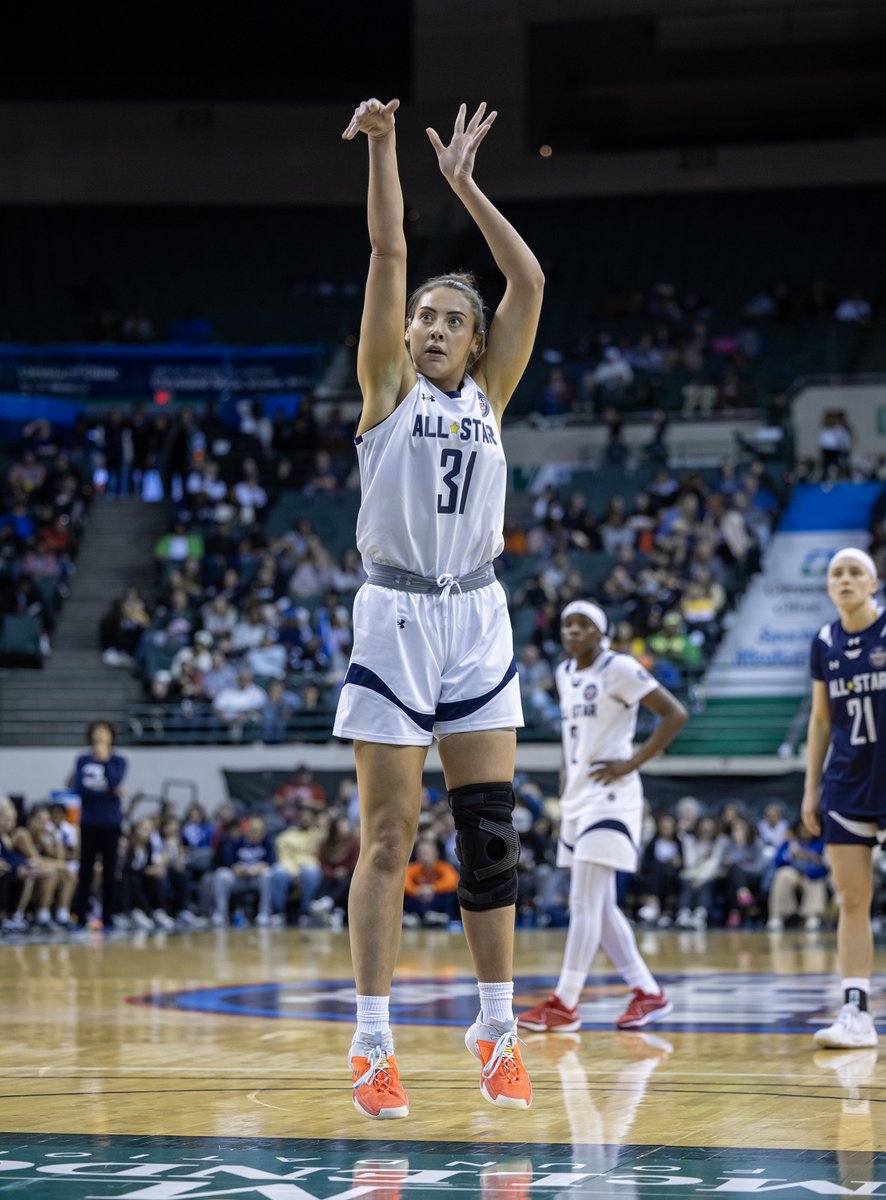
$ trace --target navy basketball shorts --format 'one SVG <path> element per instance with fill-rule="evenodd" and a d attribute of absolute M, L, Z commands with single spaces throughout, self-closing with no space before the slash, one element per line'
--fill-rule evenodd
<path fill-rule="evenodd" d="M 871 819 L 860 819 L 856 817 L 848 817 L 831 809 L 824 809 L 822 822 L 823 838 L 826 845 L 862 845 L 872 847 L 886 844 L 886 813 L 882 813 Z"/>

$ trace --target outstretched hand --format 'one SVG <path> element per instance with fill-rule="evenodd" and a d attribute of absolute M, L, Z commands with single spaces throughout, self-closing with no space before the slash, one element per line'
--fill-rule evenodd
<path fill-rule="evenodd" d="M 349 124 L 342 134 L 343 140 L 352 140 L 360 131 L 373 138 L 382 138 L 394 129 L 394 114 L 400 103 L 398 99 L 393 99 L 386 104 L 377 99 L 369 99 L 361 103 L 357 108 Z"/>
<path fill-rule="evenodd" d="M 429 127 L 426 131 L 437 155 L 441 172 L 451 184 L 471 180 L 477 149 L 497 116 L 496 110 L 485 116 L 487 104 L 483 101 L 466 126 L 466 105 L 462 104 L 458 111 L 450 144 L 446 147 L 435 130 Z"/>

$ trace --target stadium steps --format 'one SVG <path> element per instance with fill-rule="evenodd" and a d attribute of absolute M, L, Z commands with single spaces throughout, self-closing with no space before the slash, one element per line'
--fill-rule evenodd
<path fill-rule="evenodd" d="M 724 699 L 708 699 L 702 712 L 693 712 L 687 724 L 669 748 L 669 754 L 678 755 L 732 756 L 737 755 L 776 755 L 786 740 L 803 699 L 790 696 L 744 697 Z"/>
<path fill-rule="evenodd" d="M 156 587 L 152 547 L 167 527 L 166 508 L 152 506 L 130 497 L 115 499 L 100 497 L 93 503 L 71 586 L 72 592 L 62 611 L 52 639 L 53 652 L 40 669 L 0 670 L 0 742 L 7 745 L 69 745 L 82 743 L 87 722 L 102 716 L 119 722 L 130 704 L 141 698 L 140 684 L 127 669 L 101 663 L 98 624 L 113 599 L 130 584 L 137 585 L 150 603 Z"/>

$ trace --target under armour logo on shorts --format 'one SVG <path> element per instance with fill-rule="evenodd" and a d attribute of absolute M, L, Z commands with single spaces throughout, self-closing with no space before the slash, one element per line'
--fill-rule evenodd
<path fill-rule="evenodd" d="M 397 618 L 397 625 L 398 629 L 404 629 L 406 622 L 405 618 Z"/>

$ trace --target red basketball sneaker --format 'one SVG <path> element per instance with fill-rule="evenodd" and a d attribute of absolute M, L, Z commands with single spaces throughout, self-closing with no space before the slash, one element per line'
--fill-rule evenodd
<path fill-rule="evenodd" d="M 578 1008 L 567 1009 L 554 993 L 549 998 L 536 1007 L 517 1016 L 518 1027 L 536 1032 L 548 1032 L 571 1033 L 581 1028 L 581 1021 Z"/>
<path fill-rule="evenodd" d="M 615 1021 L 616 1027 L 620 1029 L 628 1029 L 639 1028 L 653 1022 L 661 1019 L 672 1012 L 673 1006 L 663 990 L 657 994 L 644 992 L 638 988 L 634 988 L 628 1008 Z"/>

